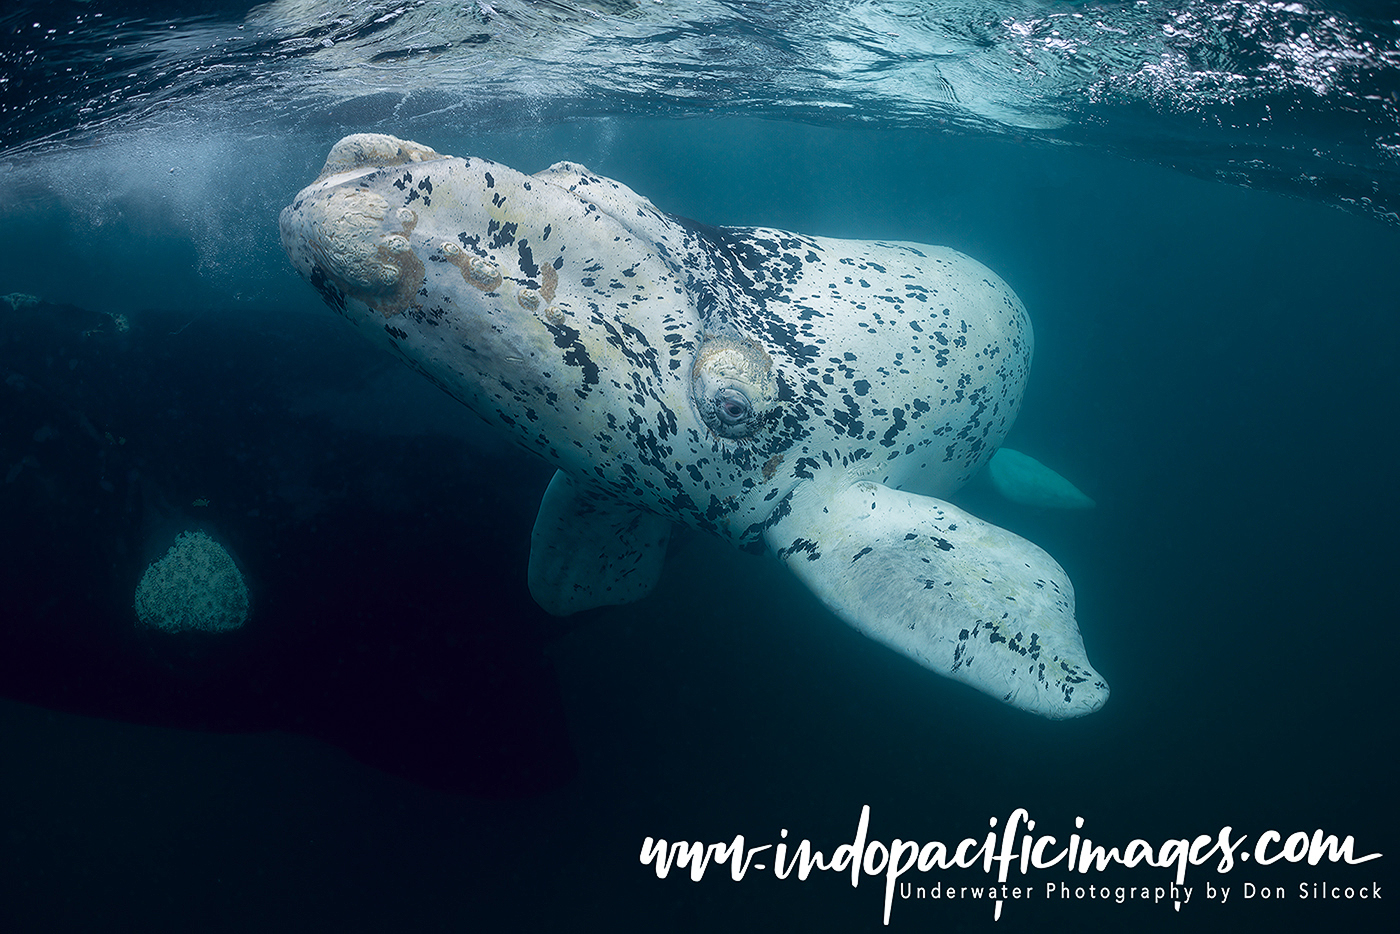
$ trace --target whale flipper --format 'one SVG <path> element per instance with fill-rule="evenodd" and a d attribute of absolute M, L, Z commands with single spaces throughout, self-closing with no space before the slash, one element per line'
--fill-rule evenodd
<path fill-rule="evenodd" d="M 792 499 L 789 513 L 765 533 L 770 548 L 831 610 L 861 632 L 934 671 L 970 685 L 1013 706 L 1053 719 L 1082 716 L 1100 708 L 1109 694 L 1106 682 L 1089 664 L 1074 616 L 1074 591 L 1063 569 L 1040 547 L 941 501 L 861 480 L 835 492 L 810 490 Z"/>
<path fill-rule="evenodd" d="M 1047 508 L 1074 509 L 1094 508 L 1095 502 L 1062 476 L 1031 457 L 1015 450 L 1002 447 L 993 456 L 986 469 L 993 486 L 1004 497 L 1020 504 Z"/>
<path fill-rule="evenodd" d="M 557 470 L 546 491 L 532 533 L 528 578 L 531 595 L 549 614 L 563 616 L 595 607 L 633 602 L 648 594 L 659 578 L 671 529 L 670 521 L 632 506 L 582 492 L 567 473 Z"/>

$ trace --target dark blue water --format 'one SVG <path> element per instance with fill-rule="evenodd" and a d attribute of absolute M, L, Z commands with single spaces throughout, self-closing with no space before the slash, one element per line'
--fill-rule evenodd
<path fill-rule="evenodd" d="M 158 115 L 7 157 L 0 246 L 0 291 L 35 297 L 0 305 L 0 709 L 6 740 L 0 783 L 0 921 L 7 930 L 878 930 L 883 879 L 729 877 L 726 866 L 660 880 L 637 857 L 646 836 L 706 841 L 849 843 L 866 804 L 872 839 L 958 842 L 1026 807 L 1040 832 L 1122 845 L 1219 834 L 1352 834 L 1363 865 L 1192 866 L 1187 904 L 1048 895 L 1046 883 L 1155 888 L 1172 874 L 1146 865 L 1085 876 L 1043 869 L 995 923 L 988 900 L 895 900 L 894 930 L 1366 930 L 1383 928 L 1395 890 L 1395 602 L 1400 232 L 1374 213 L 1208 179 L 1090 145 L 1065 146 L 1001 131 L 672 114 L 470 120 L 410 118 L 404 132 L 441 151 L 488 156 L 529 172 L 569 158 L 629 184 L 663 209 L 714 224 L 760 224 L 827 236 L 913 240 L 954 246 L 994 268 L 1026 302 L 1038 337 L 1031 386 L 1008 444 L 1051 464 L 1098 501 L 1092 512 L 1034 511 L 970 487 L 959 504 L 1042 545 L 1070 572 L 1089 656 L 1114 689 L 1104 710 L 1074 722 L 1041 721 L 924 671 L 845 627 L 778 566 L 693 532 L 676 535 L 659 588 L 642 602 L 555 621 L 533 605 L 524 585 L 530 526 L 550 468 L 503 443 L 470 413 L 349 332 L 284 262 L 274 218 L 344 131 L 394 127 L 394 113 L 366 103 L 282 132 L 209 114 L 161 128 Z M 204 527 L 235 552 L 252 591 L 253 619 L 233 637 L 168 639 L 136 628 L 131 591 L 176 530 Z M 1381 889 L 1381 901 L 1301 899 L 1312 882 Z M 981 869 L 927 874 L 914 883 L 982 884 Z M 1285 888 L 1284 899 L 1244 898 L 1243 884 Z"/>

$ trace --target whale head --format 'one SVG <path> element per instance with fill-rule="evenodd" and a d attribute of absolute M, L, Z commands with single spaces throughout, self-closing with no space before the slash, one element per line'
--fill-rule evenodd
<path fill-rule="evenodd" d="M 722 317 L 710 270 L 695 247 L 697 235 L 624 186 L 566 162 L 531 177 L 487 159 L 445 157 L 418 143 L 363 133 L 337 143 L 320 175 L 280 215 L 282 243 L 293 264 L 335 310 L 477 413 L 556 465 L 617 498 L 640 503 L 666 517 L 756 544 L 758 522 L 773 504 L 752 495 L 759 482 L 773 482 L 777 458 L 796 433 L 780 424 L 784 386 L 770 352 Z"/>

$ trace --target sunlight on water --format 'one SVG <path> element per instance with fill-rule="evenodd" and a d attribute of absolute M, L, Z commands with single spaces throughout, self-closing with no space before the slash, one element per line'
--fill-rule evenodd
<path fill-rule="evenodd" d="M 94 4 L 73 15 L 47 9 L 14 14 L 0 57 L 9 70 L 0 109 L 7 121 L 0 142 L 9 150 L 91 141 L 135 125 L 231 121 L 273 132 L 332 123 L 363 129 L 547 121 L 590 115 L 740 114 L 825 124 L 855 121 L 883 127 L 932 126 L 1100 147 L 1197 174 L 1343 204 L 1395 221 L 1400 191 L 1400 21 L 1363 19 L 1292 3 L 1235 0 L 1115 3 L 840 3 L 811 0 L 756 4 L 651 0 L 330 3 L 325 0 L 284 0 L 241 11 L 170 20 L 105 14 Z"/>

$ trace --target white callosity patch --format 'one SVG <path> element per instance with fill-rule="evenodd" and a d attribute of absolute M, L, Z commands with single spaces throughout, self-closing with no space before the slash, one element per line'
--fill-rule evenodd
<path fill-rule="evenodd" d="M 202 531 L 180 533 L 166 555 L 149 565 L 135 591 L 135 610 L 142 625 L 171 632 L 194 631 L 221 632 L 240 628 L 247 622 L 249 611 L 249 595 L 242 576 L 230 554 L 221 546 Z"/>
<path fill-rule="evenodd" d="M 776 381 L 773 376 L 771 359 L 758 343 L 718 337 L 704 340 L 693 364 L 691 394 L 701 419 L 710 430 L 720 437 L 734 439 L 746 438 L 762 430 L 766 420 L 779 404 Z"/>
<path fill-rule="evenodd" d="M 720 535 L 747 551 L 790 548 L 773 529 L 796 538 L 801 499 L 817 488 L 837 497 L 854 484 L 912 485 L 942 497 L 955 491 L 990 459 L 1014 421 L 1029 370 L 1033 341 L 1029 319 L 1015 294 L 987 268 L 952 250 L 912 243 L 841 241 L 760 228 L 714 228 L 665 214 L 624 185 L 567 162 L 530 177 L 487 160 L 444 157 L 403 139 L 357 140 L 337 148 L 333 166 L 281 213 L 282 241 L 293 263 L 336 311 L 476 412 L 561 469 L 536 523 L 531 586 L 546 608 L 562 613 L 643 595 L 655 578 L 661 549 L 657 523 L 676 521 Z M 919 659 L 1026 709 L 1061 717 L 1069 707 L 1042 704 L 1046 688 L 1023 668 L 1020 688 L 977 679 L 990 665 L 943 666 Z M 384 201 L 382 220 L 364 225 L 364 242 L 332 238 L 339 206 L 374 197 Z M 355 256 L 391 262 L 406 273 L 392 293 L 371 290 Z M 959 552 L 958 568 L 980 548 L 989 562 L 1021 553 L 998 530 Z M 839 610 L 868 631 L 882 624 L 866 615 L 884 599 L 877 594 Z M 1025 625 L 1074 630 L 1072 610 L 1040 619 L 1028 610 Z M 630 562 L 612 539 L 629 527 L 644 554 Z M 951 585 L 938 607 L 954 603 L 958 588 Z M 393 153 L 390 164 L 373 164 L 378 153 Z M 947 576 L 974 585 L 976 576 Z"/>
<path fill-rule="evenodd" d="M 443 158 L 430 148 L 417 143 L 382 134 L 362 134 L 345 136 L 333 147 L 317 180 L 322 181 L 334 176 L 368 167 L 378 167 L 407 164 Z"/>
<path fill-rule="evenodd" d="M 388 201 L 371 191 L 351 188 L 334 190 L 321 204 L 315 239 L 322 260 L 333 275 L 362 292 L 379 292 L 391 287 L 398 280 L 398 271 L 394 266 L 380 261 L 380 254 L 390 247 L 383 225 L 388 212 Z"/>

